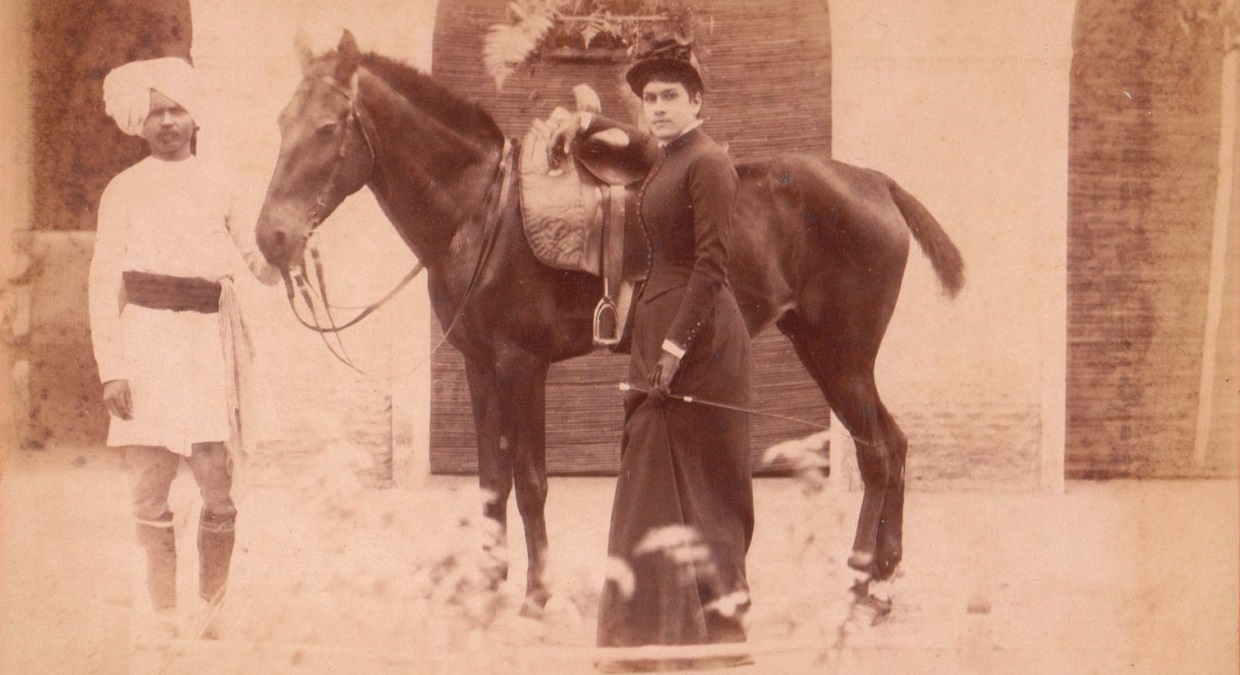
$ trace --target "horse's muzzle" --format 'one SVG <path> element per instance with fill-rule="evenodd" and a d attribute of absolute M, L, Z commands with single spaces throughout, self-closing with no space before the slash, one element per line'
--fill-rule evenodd
<path fill-rule="evenodd" d="M 304 245 L 304 237 L 292 236 L 282 228 L 261 226 L 257 229 L 256 236 L 259 249 L 268 263 L 282 270 L 287 270 L 301 246 Z"/>

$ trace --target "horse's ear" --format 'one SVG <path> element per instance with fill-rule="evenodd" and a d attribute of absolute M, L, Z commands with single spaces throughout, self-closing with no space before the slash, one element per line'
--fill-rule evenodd
<path fill-rule="evenodd" d="M 310 39 L 303 26 L 299 26 L 294 36 L 294 48 L 303 77 L 308 74 L 309 67 L 313 60 L 313 54 L 310 44 Z"/>
<path fill-rule="evenodd" d="M 352 33 L 346 28 L 337 47 L 337 60 L 335 77 L 340 83 L 350 87 L 353 87 L 353 79 L 359 64 L 360 54 L 357 43 Z"/>

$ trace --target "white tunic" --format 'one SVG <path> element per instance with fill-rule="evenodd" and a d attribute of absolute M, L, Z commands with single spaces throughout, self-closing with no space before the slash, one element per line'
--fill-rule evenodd
<path fill-rule="evenodd" d="M 228 401 L 225 357 L 220 314 L 152 309 L 124 302 L 122 272 L 130 270 L 227 282 L 248 263 L 257 272 L 263 264 L 254 247 L 252 229 L 235 225 L 232 194 L 223 180 L 196 157 L 171 162 L 149 157 L 114 177 L 103 193 L 99 209 L 96 242 L 90 270 L 89 299 L 92 341 L 102 383 L 120 378 L 129 382 L 133 405 L 132 420 L 111 417 L 107 443 L 111 446 L 140 445 L 161 446 L 188 457 L 193 443 L 229 440 L 231 407 Z"/>

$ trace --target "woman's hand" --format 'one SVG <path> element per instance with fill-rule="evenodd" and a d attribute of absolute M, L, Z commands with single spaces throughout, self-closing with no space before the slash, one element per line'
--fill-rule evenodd
<path fill-rule="evenodd" d="M 579 111 L 564 117 L 550 134 L 547 145 L 547 163 L 549 168 L 553 170 L 558 168 L 562 159 L 570 155 L 578 134 L 587 128 L 592 118 L 591 113 Z"/>
<path fill-rule="evenodd" d="M 131 392 L 127 380 L 123 379 L 115 379 L 104 383 L 103 399 L 110 414 L 124 420 L 130 420 L 133 416 L 133 408 Z"/>
<path fill-rule="evenodd" d="M 670 387 L 680 364 L 681 359 L 673 354 L 663 351 L 649 376 L 649 395 L 656 404 L 663 404 L 670 396 Z"/>

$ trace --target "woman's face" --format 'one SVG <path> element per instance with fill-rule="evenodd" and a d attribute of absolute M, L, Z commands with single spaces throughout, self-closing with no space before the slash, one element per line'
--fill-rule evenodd
<path fill-rule="evenodd" d="M 665 141 L 678 137 L 689 124 L 696 120 L 701 107 L 701 95 L 696 95 L 691 98 L 684 85 L 678 82 L 664 82 L 652 80 L 645 84 L 642 94 L 643 110 L 651 134 L 658 139 Z"/>

